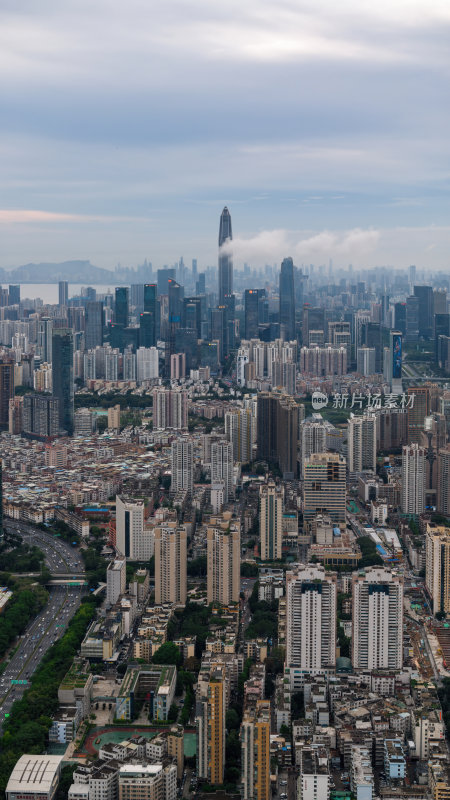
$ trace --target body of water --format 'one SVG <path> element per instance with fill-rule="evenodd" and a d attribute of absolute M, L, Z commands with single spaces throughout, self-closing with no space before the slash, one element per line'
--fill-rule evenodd
<path fill-rule="evenodd" d="M 21 283 L 20 294 L 21 299 L 30 299 L 34 300 L 40 298 L 44 304 L 57 304 L 59 294 L 58 283 L 41 283 L 37 284 L 29 283 Z M 90 285 L 96 290 L 97 294 L 114 294 L 115 285 L 104 285 L 69 283 L 69 298 L 80 295 L 82 289 Z"/>

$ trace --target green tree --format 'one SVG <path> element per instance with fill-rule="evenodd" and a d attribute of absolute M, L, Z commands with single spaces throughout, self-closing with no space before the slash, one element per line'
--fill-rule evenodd
<path fill-rule="evenodd" d="M 152 663 L 164 665 L 164 664 L 180 666 L 182 662 L 182 656 L 178 647 L 172 642 L 165 642 L 156 652 L 152 657 Z"/>

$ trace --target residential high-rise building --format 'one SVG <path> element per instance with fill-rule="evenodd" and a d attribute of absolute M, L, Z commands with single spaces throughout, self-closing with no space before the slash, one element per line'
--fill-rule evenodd
<path fill-rule="evenodd" d="M 9 361 L 0 361 L 0 430 L 8 430 L 9 424 L 9 406 L 10 400 L 14 398 L 14 391 L 15 387 L 14 382 L 14 363 Z"/>
<path fill-rule="evenodd" d="M 438 456 L 438 480 L 437 503 L 437 511 L 450 517 L 450 445 L 448 445 L 439 451 Z"/>
<path fill-rule="evenodd" d="M 357 349 L 357 372 L 361 375 L 366 376 L 375 375 L 375 348 L 363 346 Z"/>
<path fill-rule="evenodd" d="M 431 600 L 433 614 L 440 612 L 450 615 L 450 528 L 429 523 L 427 525 L 425 543 L 426 557 L 425 584 Z"/>
<path fill-rule="evenodd" d="M 393 670 L 400 670 L 403 662 L 403 578 L 385 567 L 370 567 L 352 575 L 352 660 L 354 669 L 376 670 L 380 669 Z"/>
<path fill-rule="evenodd" d="M 40 354 L 41 362 L 51 364 L 52 360 L 52 338 L 53 320 L 48 317 L 41 317 L 38 322 L 37 341 L 38 354 Z"/>
<path fill-rule="evenodd" d="M 173 494 L 179 491 L 187 491 L 191 496 L 193 489 L 193 441 L 188 437 L 182 437 L 172 442 L 171 451 L 171 462 L 172 472 L 171 491 Z"/>
<path fill-rule="evenodd" d="M 366 413 L 358 417 L 351 413 L 348 423 L 348 464 L 350 473 L 354 473 L 366 471 L 375 472 L 376 468 L 377 444 L 377 430 L 376 417 L 374 414 Z"/>
<path fill-rule="evenodd" d="M 282 487 L 273 482 L 260 486 L 260 509 L 259 513 L 260 543 L 260 554 L 261 560 L 282 560 L 282 527 L 283 505 L 283 494 Z"/>
<path fill-rule="evenodd" d="M 297 474 L 298 411 L 298 407 L 294 400 L 291 396 L 279 393 L 260 392 L 257 398 L 257 444 L 258 458 L 277 463 L 282 471 L 284 479 L 293 479 Z"/>
<path fill-rule="evenodd" d="M 279 283 L 279 307 L 280 337 L 287 342 L 295 339 L 295 297 L 294 274 L 294 267 L 292 258 L 284 258 L 281 264 Z"/>
<path fill-rule="evenodd" d="M 300 748 L 299 758 L 300 774 L 297 783 L 297 800 L 323 800 L 330 797 L 330 774 L 327 751 L 325 748 L 318 748 L 317 745 L 305 745 Z"/>
<path fill-rule="evenodd" d="M 115 292 L 115 323 L 125 328 L 128 326 L 129 316 L 129 291 L 128 287 L 116 287 Z"/>
<path fill-rule="evenodd" d="M 24 434 L 32 438 L 44 439 L 50 437 L 54 437 L 58 436 L 60 427 L 59 410 L 59 399 L 45 395 L 33 394 L 27 394 L 23 397 L 22 420 L 22 429 Z"/>
<path fill-rule="evenodd" d="M 286 665 L 299 668 L 304 671 L 319 671 L 325 668 L 332 668 L 336 661 L 336 630 L 337 584 L 336 574 L 327 572 L 322 565 L 310 564 L 298 564 L 286 573 Z"/>
<path fill-rule="evenodd" d="M 325 312 L 323 307 L 315 307 L 306 303 L 303 305 L 302 334 L 302 342 L 303 346 L 309 346 L 309 335 L 310 331 L 320 331 L 325 332 Z"/>
<path fill-rule="evenodd" d="M 180 430 L 187 429 L 188 403 L 188 395 L 186 391 L 180 390 L 172 390 L 161 388 L 156 388 L 153 394 L 153 426 L 155 430 L 163 430 L 168 428 L 172 428 Z"/>
<path fill-rule="evenodd" d="M 185 352 L 179 352 L 173 353 L 170 357 L 170 377 L 171 381 L 180 380 L 186 378 L 186 356 Z"/>
<path fill-rule="evenodd" d="M 59 281 L 58 288 L 58 301 L 60 307 L 68 307 L 68 281 Z"/>
<path fill-rule="evenodd" d="M 403 446 L 402 451 L 402 513 L 415 515 L 423 513 L 425 509 L 425 481 L 426 477 L 425 460 L 425 449 L 416 443 Z"/>
<path fill-rule="evenodd" d="M 212 785 L 223 784 L 225 763 L 226 705 L 226 675 L 224 666 L 213 663 L 206 673 L 200 672 L 197 687 L 196 712 L 197 746 L 197 776 Z"/>
<path fill-rule="evenodd" d="M 139 383 L 156 379 L 159 375 L 159 357 L 157 347 L 138 347 L 136 354 L 136 378 Z"/>
<path fill-rule="evenodd" d="M 232 444 L 234 461 L 245 463 L 250 463 L 253 459 L 253 445 L 256 439 L 256 423 L 255 416 L 250 408 L 234 409 L 225 414 L 225 433 Z"/>
<path fill-rule="evenodd" d="M 108 604 L 113 605 L 117 602 L 121 594 L 124 594 L 126 590 L 126 559 L 117 559 L 109 563 L 106 572 L 107 583 L 106 596 Z"/>
<path fill-rule="evenodd" d="M 65 430 L 69 436 L 72 436 L 74 428 L 74 388 L 73 365 L 73 330 L 65 328 L 54 328 L 52 332 L 52 376 L 53 396 L 59 400 L 59 418 L 61 430 Z"/>
<path fill-rule="evenodd" d="M 177 794 L 177 769 L 176 764 L 163 762 L 147 764 L 137 763 L 120 765 L 118 776 L 118 800 L 172 800 L 176 800 Z M 114 795 L 112 791 L 108 794 L 108 798 Z"/>
<path fill-rule="evenodd" d="M 85 346 L 86 350 L 92 349 L 103 344 L 103 317 L 104 319 L 103 305 L 103 301 L 96 301 L 86 303 L 85 318 Z"/>
<path fill-rule="evenodd" d="M 155 582 L 155 604 L 168 603 L 185 606 L 187 593 L 187 538 L 186 529 L 171 521 L 162 524 L 154 529 Z"/>
<path fill-rule="evenodd" d="M 425 417 L 429 416 L 430 412 L 430 389 L 426 386 L 414 386 L 407 389 L 409 406 L 408 407 L 408 442 L 420 444 L 422 441 L 422 434 L 424 430 L 424 425 Z"/>
<path fill-rule="evenodd" d="M 224 486 L 224 502 L 227 503 L 234 493 L 233 480 L 233 447 L 230 442 L 221 440 L 222 441 L 212 443 L 211 448 L 211 483 L 223 482 Z"/>
<path fill-rule="evenodd" d="M 218 263 L 219 277 L 219 306 L 227 305 L 226 299 L 233 294 L 233 265 L 232 254 L 221 252 L 221 247 L 232 240 L 232 228 L 230 212 L 225 206 L 220 217 L 219 236 L 218 242 L 219 248 L 219 259 Z"/>
<path fill-rule="evenodd" d="M 270 701 L 261 699 L 245 709 L 240 731 L 241 751 L 241 797 L 245 800 L 270 800 L 270 726 L 271 718 Z"/>
<path fill-rule="evenodd" d="M 300 474 L 303 476 L 305 460 L 309 458 L 312 453 L 326 452 L 328 450 L 327 441 L 327 424 L 320 413 L 314 413 L 312 416 L 303 421 L 300 427 L 299 442 L 300 440 Z"/>
<path fill-rule="evenodd" d="M 119 553 L 126 558 L 130 560 L 143 561 L 148 561 L 153 554 L 153 531 L 144 528 L 144 501 L 135 499 L 127 500 L 118 495 L 116 497 L 116 547 Z"/>
<path fill-rule="evenodd" d="M 326 453 L 313 453 L 304 463 L 304 484 L 303 488 L 304 500 L 304 520 L 308 525 L 317 514 L 326 514 L 336 523 L 345 522 L 346 518 L 346 461 L 340 454 L 328 452 Z"/>
<path fill-rule="evenodd" d="M 224 512 L 221 516 L 211 517 L 207 530 L 207 603 L 217 602 L 225 606 L 239 602 L 240 592 L 240 521 L 232 517 L 231 512 Z"/>

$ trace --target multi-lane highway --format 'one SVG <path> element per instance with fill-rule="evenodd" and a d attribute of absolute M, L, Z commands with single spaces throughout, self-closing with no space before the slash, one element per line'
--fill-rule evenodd
<path fill-rule="evenodd" d="M 0 729 L 14 702 L 22 696 L 32 675 L 49 647 L 62 636 L 68 623 L 80 604 L 82 591 L 81 587 L 55 587 L 50 589 L 48 602 L 39 614 L 30 624 L 19 640 L 18 648 L 0 676 Z M 22 523 L 6 524 L 9 531 L 19 534 L 24 540 L 39 547 L 45 555 L 46 564 L 53 574 L 73 572 L 74 575 L 81 575 L 84 570 L 83 563 L 78 552 L 65 542 L 55 538 L 50 534 Z"/>

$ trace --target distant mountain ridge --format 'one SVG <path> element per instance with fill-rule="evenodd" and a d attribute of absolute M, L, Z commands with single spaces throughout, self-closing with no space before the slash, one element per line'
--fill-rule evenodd
<path fill-rule="evenodd" d="M 17 283 L 49 283 L 66 280 L 72 283 L 110 283 L 118 280 L 120 274 L 114 271 L 97 267 L 88 260 L 72 260 L 56 263 L 49 262 L 31 263 L 17 267 L 11 270 L 0 269 L 0 282 Z"/>

